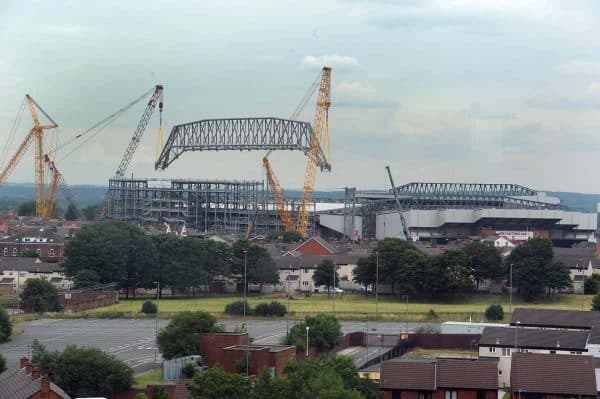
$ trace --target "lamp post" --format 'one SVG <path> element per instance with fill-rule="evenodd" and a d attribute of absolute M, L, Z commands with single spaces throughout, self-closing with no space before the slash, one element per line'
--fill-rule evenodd
<path fill-rule="evenodd" d="M 160 282 L 155 280 L 154 284 L 156 284 L 156 307 L 157 307 L 155 315 L 155 342 L 154 361 L 155 365 L 157 362 L 157 349 L 158 343 L 157 339 L 158 331 L 158 308 L 159 302 L 160 286 Z"/>
<path fill-rule="evenodd" d="M 375 320 L 378 320 L 378 278 L 379 260 L 378 251 L 376 251 L 376 274 L 375 293 L 375 297 L 376 301 L 375 308 Z"/>
<path fill-rule="evenodd" d="M 332 291 L 332 295 L 333 303 L 332 301 L 333 310 L 333 314 L 335 317 L 335 284 L 336 270 L 336 266 L 334 263 L 333 268 L 333 280 L 332 284 L 333 288 Z"/>
<path fill-rule="evenodd" d="M 290 303 L 290 279 L 291 269 L 288 273 L 288 277 L 287 297 L 287 303 L 286 322 L 286 333 L 289 334 L 289 323 Z"/>
<path fill-rule="evenodd" d="M 577 268 L 581 273 L 582 278 L 581 282 L 582 280 L 581 307 L 582 312 L 584 309 L 585 288 L 585 279 L 584 268 L 580 266 L 579 267 L 579 263 L 577 263 Z"/>
<path fill-rule="evenodd" d="M 409 299 L 408 295 L 405 295 L 406 302 L 405 319 L 405 324 L 406 334 L 408 338 L 408 332 L 409 334 L 408 327 L 408 299 Z"/>
<path fill-rule="evenodd" d="M 512 313 L 512 296 L 513 280 L 513 276 L 512 278 L 513 272 L 513 263 L 511 263 L 510 266 L 509 281 L 510 279 L 509 296 L 509 313 Z"/>
<path fill-rule="evenodd" d="M 244 297 L 243 314 L 244 320 L 246 316 L 246 311 L 247 291 L 247 251 L 245 250 L 243 251 L 244 255 Z"/>
<path fill-rule="evenodd" d="M 310 327 L 308 326 L 306 326 L 306 358 L 308 358 L 309 354 L 309 331 Z"/>

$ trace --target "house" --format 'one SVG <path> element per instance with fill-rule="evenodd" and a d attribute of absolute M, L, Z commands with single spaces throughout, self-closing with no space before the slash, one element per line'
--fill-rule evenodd
<path fill-rule="evenodd" d="M 337 250 L 334 246 L 326 241 L 322 237 L 314 236 L 309 239 L 303 242 L 291 251 L 283 256 L 291 256 L 314 255 L 319 255 L 323 256 L 336 254 Z"/>
<path fill-rule="evenodd" d="M 37 256 L 42 260 L 48 262 L 58 262 L 62 259 L 65 245 L 65 238 L 51 229 L 35 227 L 27 229 L 15 234 L 0 239 L 0 256 L 5 257 Z"/>
<path fill-rule="evenodd" d="M 21 291 L 28 279 L 35 278 L 43 278 L 48 280 L 54 284 L 58 289 L 62 290 L 71 288 L 73 284 L 72 280 L 67 278 L 62 274 L 60 264 L 49 262 L 42 262 L 39 258 L 23 257 L 0 257 L 0 295 L 10 296 L 14 296 Z M 10 285 L 11 289 L 7 289 L 8 285 Z"/>
<path fill-rule="evenodd" d="M 500 236 L 494 240 L 494 247 L 497 248 L 513 248 L 517 246 L 516 242 L 504 236 Z"/>
<path fill-rule="evenodd" d="M 400 358 L 386 361 L 381 364 L 380 382 L 379 387 L 384 393 L 384 399 L 496 399 L 498 395 L 498 381 L 497 376 L 498 362 L 493 359 L 404 359 Z"/>
<path fill-rule="evenodd" d="M 597 247 L 595 246 L 583 246 L 568 248 L 553 248 L 554 256 L 554 260 L 564 263 L 569 269 L 571 279 L 573 283 L 573 291 L 577 293 L 583 293 L 585 279 L 592 276 L 595 273 L 600 273 L 600 261 L 597 252 Z"/>
<path fill-rule="evenodd" d="M 517 353 L 512 357 L 511 376 L 511 397 L 526 399 L 551 398 L 561 399 L 572 398 L 597 398 L 595 359 L 589 356 L 576 356 L 553 354 Z"/>
<path fill-rule="evenodd" d="M 47 376 L 43 376 L 38 368 L 29 362 L 27 358 L 21 358 L 20 363 L 9 366 L 7 370 L 0 374 L 0 398 L 21 399 L 70 399 L 70 397 L 59 387 L 50 380 Z"/>

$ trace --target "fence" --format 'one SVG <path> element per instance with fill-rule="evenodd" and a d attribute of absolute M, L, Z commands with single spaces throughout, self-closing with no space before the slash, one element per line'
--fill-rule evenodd
<path fill-rule="evenodd" d="M 62 290 L 55 294 L 32 297 L 25 300 L 21 300 L 19 306 L 23 313 L 38 313 L 48 311 L 59 311 L 78 312 L 104 306 L 115 304 L 118 300 L 118 294 L 115 283 L 114 283 L 72 290 Z"/>

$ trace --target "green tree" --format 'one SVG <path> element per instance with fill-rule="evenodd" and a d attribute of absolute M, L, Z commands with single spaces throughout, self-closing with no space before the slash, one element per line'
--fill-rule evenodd
<path fill-rule="evenodd" d="M 476 285 L 476 290 L 479 291 L 479 287 L 482 280 L 500 281 L 504 276 L 504 270 L 502 266 L 502 258 L 495 248 L 484 244 L 480 242 L 473 242 L 464 247 L 463 250 L 467 257 L 471 275 L 475 281 Z"/>
<path fill-rule="evenodd" d="M 198 337 L 199 333 L 208 332 L 217 332 L 222 330 L 216 323 L 216 318 L 205 312 L 181 312 L 172 318 L 168 325 L 159 331 L 157 342 L 158 342 L 158 347 L 164 359 L 171 359 L 190 355 L 201 354 L 200 348 L 198 348 Z"/>
<path fill-rule="evenodd" d="M 0 343 L 6 342 L 12 334 L 12 323 L 9 315 L 7 311 L 2 307 L 0 307 Z"/>
<path fill-rule="evenodd" d="M 412 297 L 419 295 L 422 292 L 425 285 L 425 276 L 424 269 L 427 262 L 427 256 L 416 248 L 412 247 L 409 247 L 400 253 L 397 265 L 394 274 L 394 280 L 395 292 L 400 295 L 408 295 Z"/>
<path fill-rule="evenodd" d="M 133 370 L 121 360 L 97 348 L 86 348 L 69 345 L 62 352 L 54 351 L 47 351 L 44 346 L 36 342 L 34 347 L 32 344 L 33 354 L 32 361 L 39 366 L 43 373 L 51 376 L 54 382 L 68 394 L 73 397 L 100 396 L 111 396 L 118 392 L 121 392 L 130 388 L 133 382 Z"/>
<path fill-rule="evenodd" d="M 251 399 L 280 399 L 286 397 L 285 382 L 280 378 L 273 377 L 267 369 L 263 369 L 258 375 L 253 385 Z"/>
<path fill-rule="evenodd" d="M 563 262 L 554 261 L 549 264 L 547 275 L 547 280 L 548 288 L 553 292 L 559 291 L 572 287 L 572 283 L 569 269 Z"/>
<path fill-rule="evenodd" d="M 169 399 L 169 396 L 163 387 L 157 387 L 153 390 L 151 399 Z"/>
<path fill-rule="evenodd" d="M 317 399 L 364 399 L 364 396 L 359 392 L 355 390 L 343 389 L 335 388 L 337 389 L 329 389 L 321 390 L 318 394 Z"/>
<path fill-rule="evenodd" d="M 600 294 L 596 294 L 593 298 L 592 303 L 592 310 L 595 311 L 600 311 Z"/>
<path fill-rule="evenodd" d="M 379 262 L 379 279 L 380 283 L 391 284 L 393 293 L 396 293 L 397 271 L 401 269 L 402 255 L 407 249 L 416 249 L 412 244 L 404 240 L 397 238 L 385 238 L 378 242 L 377 246 L 373 251 L 371 256 L 377 255 Z"/>
<path fill-rule="evenodd" d="M 315 316 L 306 316 L 305 321 L 294 326 L 283 340 L 285 344 L 296 346 L 297 351 L 302 351 L 306 349 L 306 327 L 309 326 L 309 346 L 315 347 L 320 351 L 330 350 L 340 343 L 342 336 L 341 325 L 338 319 L 334 316 L 329 314 L 320 313 Z"/>
<path fill-rule="evenodd" d="M 39 313 L 43 313 L 47 311 L 56 311 L 60 310 L 56 295 L 57 297 L 58 289 L 50 282 L 43 278 L 32 278 L 27 280 L 20 296 L 22 301 L 27 305 L 31 303 L 35 312 Z"/>
<path fill-rule="evenodd" d="M 94 221 L 98 219 L 102 207 L 99 203 L 95 205 L 91 205 L 82 209 L 82 213 L 84 217 L 87 221 Z"/>
<path fill-rule="evenodd" d="M 444 282 L 451 294 L 454 294 L 458 291 L 462 291 L 472 287 L 471 272 L 467 255 L 462 250 L 448 250 L 442 256 L 442 262 L 444 270 L 443 276 L 444 278 Z"/>
<path fill-rule="evenodd" d="M 313 280 L 316 286 L 325 286 L 329 292 L 334 286 L 339 286 L 339 275 L 336 267 L 334 263 L 331 259 L 324 259 L 318 264 L 316 269 L 313 275 Z"/>
<path fill-rule="evenodd" d="M 584 293 L 589 295 L 590 294 L 597 294 L 599 290 L 600 284 L 600 274 L 592 274 L 592 276 L 588 277 L 585 279 L 584 288 Z"/>
<path fill-rule="evenodd" d="M 73 221 L 78 219 L 79 217 L 79 211 L 76 205 L 71 203 L 70 203 L 67 208 L 66 213 L 65 211 L 64 218 L 68 221 Z"/>
<path fill-rule="evenodd" d="M 7 368 L 6 361 L 0 352 L 0 374 L 4 372 Z"/>
<path fill-rule="evenodd" d="M 238 277 L 241 282 L 244 278 L 244 265 L 246 268 L 246 277 L 247 283 L 260 284 L 262 290 L 263 284 L 274 284 L 279 282 L 279 276 L 278 269 L 273 260 L 265 248 L 253 245 L 247 240 L 239 240 L 232 246 L 233 259 L 232 270 Z"/>
<path fill-rule="evenodd" d="M 550 267 L 553 257 L 552 244 L 550 240 L 539 238 L 534 238 L 514 248 L 508 258 L 507 264 L 513 264 L 513 284 L 517 287 L 522 298 L 527 301 L 531 301 L 543 293 L 549 285 L 549 275 Z"/>
<path fill-rule="evenodd" d="M 23 202 L 18 206 L 17 210 L 17 214 L 20 216 L 32 216 L 36 215 L 36 201 L 34 200 L 30 200 Z"/>
<path fill-rule="evenodd" d="M 368 286 L 375 287 L 376 279 L 376 264 L 372 256 L 367 257 L 360 257 L 358 260 L 356 265 L 353 270 L 353 281 L 357 283 L 362 284 L 365 288 L 365 295 L 368 294 L 367 290 Z"/>
<path fill-rule="evenodd" d="M 77 274 L 74 279 L 74 288 L 83 288 L 98 285 L 100 281 L 100 277 L 96 271 L 87 269 L 81 269 Z"/>
<path fill-rule="evenodd" d="M 191 397 L 198 399 L 246 399 L 250 397 L 251 387 L 250 382 L 243 376 L 239 374 L 233 374 L 227 373 L 217 366 L 209 369 L 201 375 L 197 375 L 194 379 L 194 383 L 190 385 Z"/>

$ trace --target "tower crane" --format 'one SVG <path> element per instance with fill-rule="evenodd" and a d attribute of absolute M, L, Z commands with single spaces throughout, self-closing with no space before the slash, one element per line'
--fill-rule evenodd
<path fill-rule="evenodd" d="M 390 182 L 392 191 L 396 205 L 399 215 L 401 224 L 402 232 L 405 240 L 409 240 L 410 238 L 405 218 L 404 217 L 401 205 L 398 196 L 390 168 L 389 166 L 385 166 Z"/>
<path fill-rule="evenodd" d="M 36 215 L 40 217 L 51 217 L 52 215 L 48 213 L 46 194 L 45 165 L 44 158 L 46 154 L 45 139 L 46 134 L 45 131 L 57 128 L 57 124 L 35 101 L 28 93 L 25 97 L 25 103 L 29 111 L 34 124 L 25 138 L 9 161 L 5 168 L 0 173 L 0 185 L 4 184 L 32 143 L 34 143 L 34 161 L 36 196 Z M 38 110 L 49 120 L 50 124 L 42 124 L 39 119 Z"/>
<path fill-rule="evenodd" d="M 268 158 L 272 150 L 267 153 L 263 159 L 263 164 L 279 216 L 286 231 L 296 231 L 303 236 L 307 233 L 309 214 L 309 207 L 312 197 L 317 166 L 330 170 L 330 159 L 321 160 L 319 154 L 325 145 L 329 150 L 328 113 L 330 102 L 331 68 L 323 67 L 321 75 L 316 106 L 316 110 L 312 127 L 312 133 L 307 153 L 307 161 L 300 205 L 296 225 L 294 223 L 281 186 L 270 165 Z M 305 97 L 304 105 L 310 97 Z M 298 110 L 294 115 L 299 114 Z"/>

